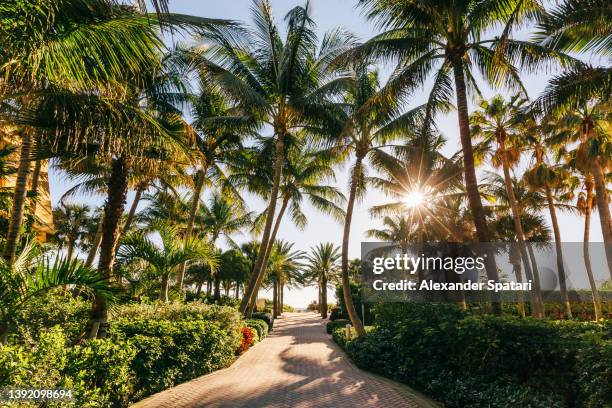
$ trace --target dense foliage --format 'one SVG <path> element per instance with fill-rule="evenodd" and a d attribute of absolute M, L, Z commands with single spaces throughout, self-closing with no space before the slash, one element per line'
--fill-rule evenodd
<path fill-rule="evenodd" d="M 72 389 L 77 406 L 104 407 L 121 407 L 156 392 L 229 365 L 234 359 L 242 344 L 242 324 L 240 316 L 234 308 L 196 304 L 125 305 L 116 311 L 108 337 L 104 339 L 88 340 L 75 345 L 60 326 L 47 327 L 43 324 L 36 327 L 41 331 L 35 345 L 0 345 L 0 386 L 68 388 Z M 47 322 L 55 322 L 52 313 Z M 42 308 L 46 312 L 56 313 L 50 309 Z"/>
<path fill-rule="evenodd" d="M 363 338 L 346 341 L 341 329 L 336 329 L 333 336 L 347 351 L 358 366 L 411 385 L 442 401 L 448 407 L 512 406 L 553 407 L 601 407 L 610 401 L 611 393 L 609 382 L 612 371 L 611 359 L 612 327 L 609 322 L 597 323 L 561 322 L 489 316 L 471 316 L 452 304 L 397 304 L 376 306 L 376 328 Z"/>

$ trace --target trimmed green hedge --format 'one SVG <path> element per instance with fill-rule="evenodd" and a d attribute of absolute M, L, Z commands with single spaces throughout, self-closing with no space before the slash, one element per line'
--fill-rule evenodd
<path fill-rule="evenodd" d="M 265 321 L 268 325 L 269 331 L 272 331 L 273 329 L 274 318 L 271 313 L 260 312 L 256 312 L 252 314 L 251 318 L 254 319 L 259 319 Z"/>
<path fill-rule="evenodd" d="M 397 304 L 377 306 L 376 311 L 377 327 L 365 337 L 345 342 L 340 329 L 336 330 L 334 338 L 345 349 L 358 366 L 408 384 L 441 401 L 448 407 L 503 407 L 518 406 L 541 407 L 603 407 L 612 400 L 610 388 L 612 368 L 612 325 L 608 322 L 598 323 L 565 322 L 488 316 L 476 317 L 468 315 L 451 304 Z"/>
<path fill-rule="evenodd" d="M 240 348 L 242 337 L 241 328 L 243 323 L 237 310 L 229 307 L 198 305 L 170 305 L 166 308 L 159 305 L 130 305 L 115 312 L 107 338 L 99 340 L 90 340 L 76 346 L 59 326 L 42 329 L 36 342 L 17 345 L 0 345 L 0 387 L 12 387 L 63 388 L 72 389 L 76 407 L 123 407 L 148 395 L 227 366 L 233 361 Z"/>
<path fill-rule="evenodd" d="M 338 320 L 329 321 L 326 325 L 326 331 L 328 334 L 332 334 L 335 330 L 337 328 L 344 328 L 346 325 L 351 323 L 350 320 L 344 319 L 336 319 Z"/>
<path fill-rule="evenodd" d="M 245 323 L 247 326 L 256 330 L 259 338 L 259 340 L 263 340 L 267 335 L 269 331 L 269 328 L 267 322 L 261 319 L 247 319 L 246 318 Z"/>

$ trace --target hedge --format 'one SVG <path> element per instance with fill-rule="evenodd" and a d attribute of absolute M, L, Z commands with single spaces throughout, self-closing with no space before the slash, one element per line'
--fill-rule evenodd
<path fill-rule="evenodd" d="M 259 319 L 265 321 L 268 325 L 269 331 L 272 331 L 273 329 L 274 318 L 271 313 L 259 312 L 254 312 L 256 313 L 252 313 L 251 319 Z"/>
<path fill-rule="evenodd" d="M 519 406 L 542 407 L 603 407 L 611 401 L 612 345 L 610 323 L 558 322 L 543 320 L 488 316 L 477 317 L 468 315 L 451 304 L 397 304 L 393 305 L 381 305 L 376 308 L 376 328 L 364 337 L 345 342 L 340 329 L 336 329 L 334 339 L 345 349 L 358 366 L 408 384 L 441 401 L 448 407 L 500 407 Z"/>
<path fill-rule="evenodd" d="M 73 391 L 75 406 L 84 407 L 123 407 L 148 395 L 227 366 L 233 361 L 240 347 L 242 338 L 241 330 L 242 322 L 238 311 L 229 307 L 199 305 L 170 305 L 166 308 L 156 305 L 130 305 L 115 312 L 107 338 L 86 341 L 76 346 L 63 329 L 58 326 L 42 329 L 36 342 L 13 345 L 0 345 L 0 388 L 9 387 L 65 388 Z"/>
<path fill-rule="evenodd" d="M 247 319 L 246 318 L 245 323 L 248 327 L 253 328 L 256 330 L 259 338 L 259 340 L 263 340 L 267 335 L 269 331 L 269 328 L 267 322 L 261 319 Z"/>
<path fill-rule="evenodd" d="M 336 328 L 344 328 L 346 325 L 351 323 L 350 320 L 344 319 L 336 319 L 338 320 L 329 321 L 326 325 L 326 330 L 328 334 L 332 334 Z"/>

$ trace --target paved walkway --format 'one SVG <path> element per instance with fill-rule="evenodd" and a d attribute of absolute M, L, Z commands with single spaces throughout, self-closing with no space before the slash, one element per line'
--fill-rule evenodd
<path fill-rule="evenodd" d="M 134 405 L 147 408 L 162 407 L 222 407 L 275 408 L 286 407 L 297 408 L 328 407 L 339 408 L 343 407 L 412 408 L 431 406 L 407 388 L 363 371 L 354 366 L 326 333 L 322 320 L 313 313 L 285 313 L 283 317 L 276 320 L 274 330 L 265 340 L 259 343 L 242 356 L 230 367 L 196 379 L 152 396 Z"/>

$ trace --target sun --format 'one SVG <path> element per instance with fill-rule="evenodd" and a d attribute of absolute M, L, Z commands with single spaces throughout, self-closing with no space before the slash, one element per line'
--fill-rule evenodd
<path fill-rule="evenodd" d="M 413 190 L 413 191 L 407 193 L 403 198 L 403 203 L 408 207 L 412 208 L 417 207 L 423 205 L 425 200 L 425 196 L 421 191 L 417 190 Z"/>

